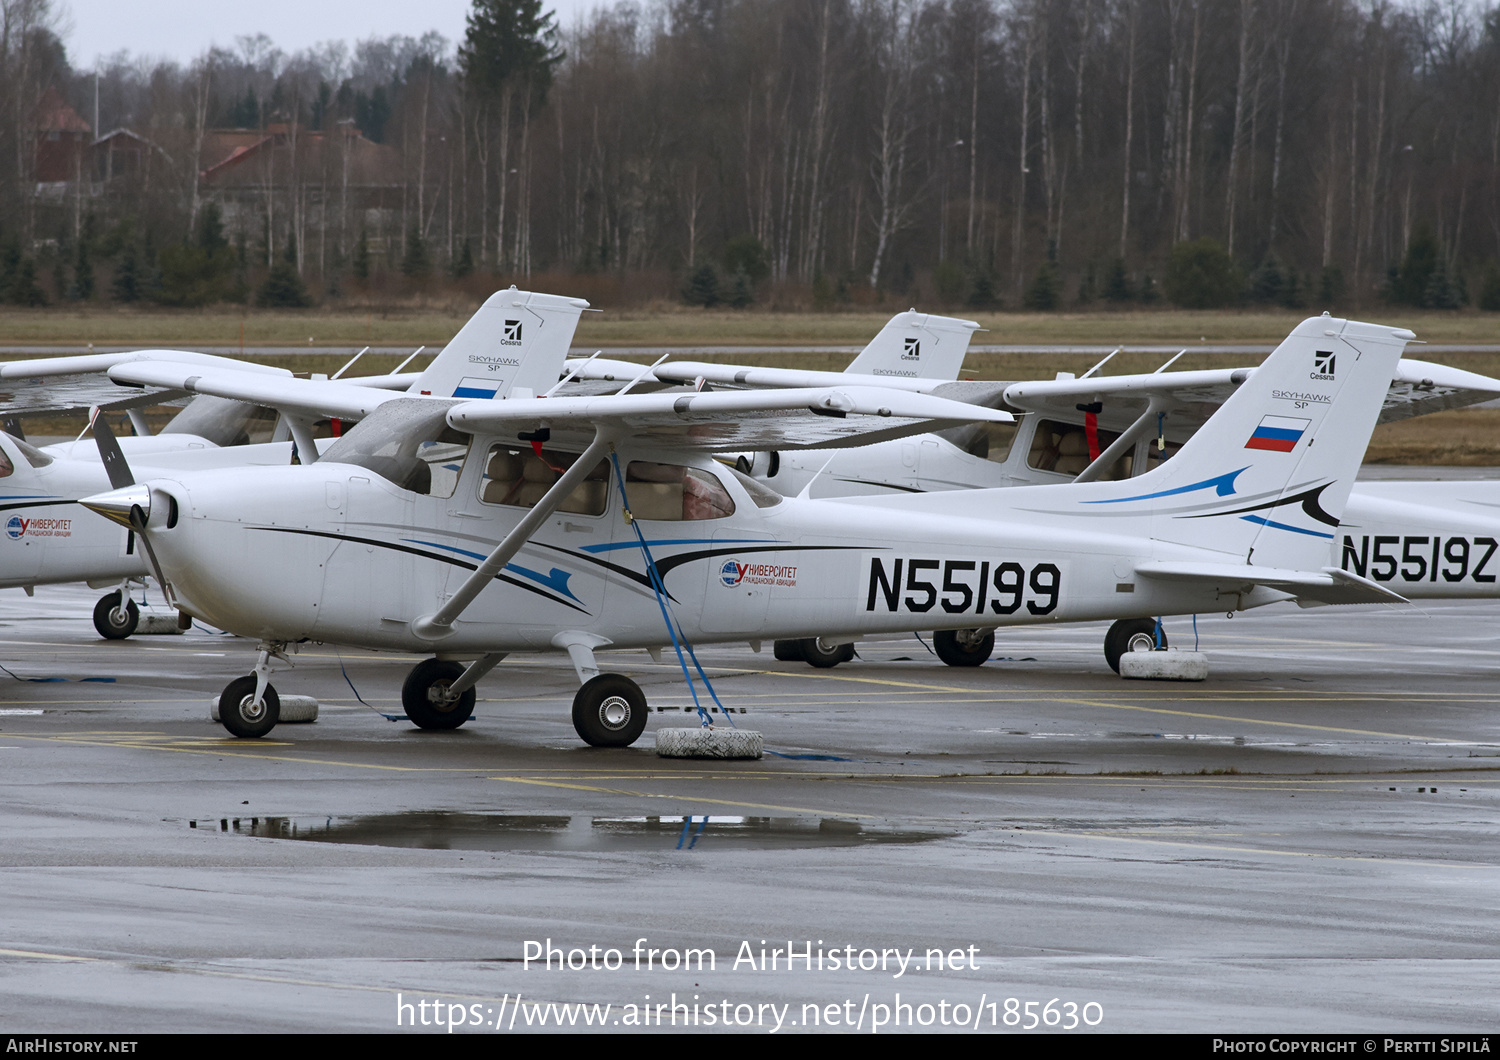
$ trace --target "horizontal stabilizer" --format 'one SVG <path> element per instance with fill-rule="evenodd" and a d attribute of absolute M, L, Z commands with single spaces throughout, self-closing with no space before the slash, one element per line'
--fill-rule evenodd
<path fill-rule="evenodd" d="M 1197 562 L 1151 561 L 1136 565 L 1135 574 L 1144 578 L 1211 586 L 1223 592 L 1247 591 L 1256 586 L 1280 590 L 1317 603 L 1338 604 L 1374 603 L 1407 603 L 1406 598 L 1373 581 L 1333 567 L 1324 567 L 1318 572 L 1263 567 L 1249 564 L 1225 564 Z"/>

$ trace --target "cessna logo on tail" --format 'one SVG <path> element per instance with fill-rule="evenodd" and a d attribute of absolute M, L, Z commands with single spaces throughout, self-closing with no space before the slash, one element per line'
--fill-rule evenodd
<path fill-rule="evenodd" d="M 1314 370 L 1310 375 L 1310 379 L 1321 380 L 1333 380 L 1335 376 L 1335 355 L 1333 351 L 1315 351 L 1315 361 Z"/>
<path fill-rule="evenodd" d="M 904 341 L 904 347 L 901 355 L 902 359 L 909 360 L 920 360 L 920 341 L 916 338 L 906 338 Z"/>
<path fill-rule="evenodd" d="M 502 340 L 502 344 L 508 344 L 519 345 L 522 340 L 522 321 L 507 319 L 504 324 L 504 336 Z"/>

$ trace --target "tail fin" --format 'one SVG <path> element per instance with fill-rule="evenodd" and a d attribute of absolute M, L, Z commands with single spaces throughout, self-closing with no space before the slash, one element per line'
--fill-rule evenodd
<path fill-rule="evenodd" d="M 1108 497 L 1083 502 L 1100 513 L 1126 515 L 1150 513 L 1152 538 L 1227 553 L 1241 563 L 1315 571 L 1328 562 L 1329 549 L 1406 341 L 1414 337 L 1410 331 L 1323 316 L 1303 321 L 1172 459 L 1147 475 L 1107 485 Z"/>
<path fill-rule="evenodd" d="M 973 332 L 979 328 L 978 322 L 908 311 L 894 316 L 845 370 L 851 373 L 956 380 Z"/>
<path fill-rule="evenodd" d="M 554 385 L 561 374 L 581 313 L 589 304 L 582 299 L 520 291 L 513 286 L 490 297 L 411 386 L 408 393 L 476 399 L 535 396 Z"/>

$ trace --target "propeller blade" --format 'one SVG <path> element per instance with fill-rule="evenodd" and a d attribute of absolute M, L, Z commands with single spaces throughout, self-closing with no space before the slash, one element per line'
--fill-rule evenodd
<path fill-rule="evenodd" d="M 117 440 L 105 419 L 96 407 L 91 417 L 91 423 L 100 455 L 112 488 L 116 490 L 135 485 L 135 480 Z"/>

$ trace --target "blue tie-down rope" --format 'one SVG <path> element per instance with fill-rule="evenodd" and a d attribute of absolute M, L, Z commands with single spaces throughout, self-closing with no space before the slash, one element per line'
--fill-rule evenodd
<path fill-rule="evenodd" d="M 353 684 L 342 661 L 341 654 L 336 652 L 343 677 L 359 703 L 374 711 L 388 721 L 393 722 L 404 720 L 405 715 L 397 715 L 389 714 L 364 701 Z"/>
<path fill-rule="evenodd" d="M 718 697 L 675 616 L 658 569 L 645 538 L 635 520 L 631 518 L 629 522 L 644 558 L 647 573 L 686 682 L 703 728 L 711 728 L 712 720 L 700 700 L 687 665 L 687 657 L 692 660 L 693 666 L 715 704 L 731 726 L 737 728 L 733 719 Z M 624 507 L 628 513 L 629 504 L 624 477 L 620 467 L 617 454 L 611 453 L 610 458 Z"/>
<path fill-rule="evenodd" d="M 58 676 L 36 677 L 22 677 L 0 664 L 0 670 L 18 681 L 33 683 L 59 683 L 71 681 L 76 681 L 82 683 L 115 683 L 117 679 L 113 677 L 103 677 L 69 678 Z"/>

